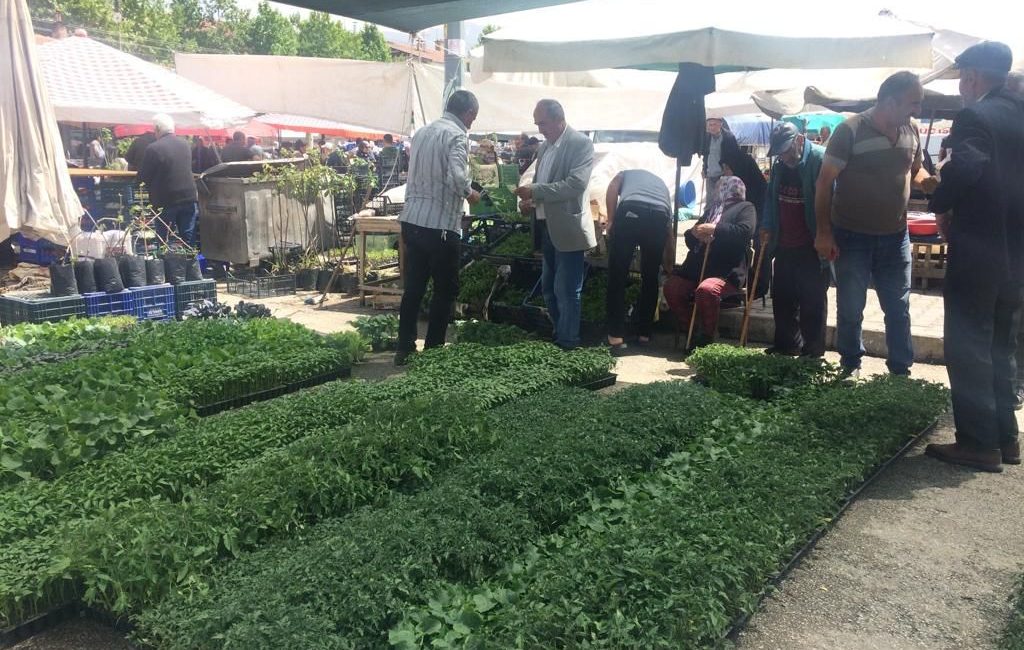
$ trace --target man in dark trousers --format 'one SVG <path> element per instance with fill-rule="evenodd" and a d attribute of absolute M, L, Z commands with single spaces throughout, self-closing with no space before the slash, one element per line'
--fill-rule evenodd
<path fill-rule="evenodd" d="M 824 355 L 829 276 L 814 247 L 816 229 L 815 188 L 825 151 L 823 147 L 812 143 L 791 123 L 781 122 L 772 130 L 769 157 L 778 157 L 772 166 L 761 231 L 761 242 L 768 244 L 774 255 L 774 276 L 772 286 L 772 303 L 775 327 L 774 344 L 765 352 L 793 356 L 820 357 Z"/>
<path fill-rule="evenodd" d="M 1010 49 L 1002 43 L 984 42 L 966 49 L 956 60 L 965 108 L 955 118 L 948 141 L 952 156 L 941 172 L 941 181 L 932 198 L 930 209 L 938 215 L 939 224 L 948 245 L 944 292 L 945 356 L 952 392 L 956 442 L 949 444 L 929 444 L 925 453 L 939 460 L 991 472 L 1000 472 L 1003 464 L 1020 464 L 1018 428 L 1014 411 L 1015 343 L 1019 325 L 1024 268 L 1024 102 L 1004 86 L 1013 60 Z"/>
<path fill-rule="evenodd" d="M 416 350 L 418 317 L 428 280 L 433 280 L 433 295 L 429 309 L 429 323 L 425 343 L 426 349 L 444 345 L 453 304 L 458 292 L 461 218 L 464 201 L 474 204 L 479 201 L 480 194 L 472 189 L 468 166 L 468 132 L 477 116 L 480 104 L 472 93 L 460 89 L 452 94 L 440 119 L 418 130 L 414 137 L 404 208 L 399 218 L 404 248 L 404 290 L 401 303 L 398 341 L 394 362 L 396 366 L 405 365 Z"/>
<path fill-rule="evenodd" d="M 638 345 L 643 346 L 650 342 L 659 293 L 658 274 L 661 266 L 670 274 L 674 263 L 674 246 L 667 246 L 671 232 L 672 198 L 663 180 L 651 172 L 643 169 L 623 170 L 613 178 L 606 193 L 606 204 L 609 217 L 609 271 L 606 309 L 608 332 L 608 341 L 612 354 L 619 354 L 628 348 L 624 341 L 627 309 L 625 290 L 630 268 L 636 248 L 640 249 L 641 269 L 641 292 L 635 315 Z"/>
<path fill-rule="evenodd" d="M 197 191 L 192 172 L 192 153 L 188 143 L 183 139 L 174 135 L 175 126 L 172 118 L 167 115 L 156 115 L 154 119 L 156 141 L 146 148 L 138 174 L 139 180 L 146 184 L 151 204 L 161 211 L 160 216 L 163 224 L 174 228 L 179 238 L 190 247 L 194 246 L 198 215 Z"/>

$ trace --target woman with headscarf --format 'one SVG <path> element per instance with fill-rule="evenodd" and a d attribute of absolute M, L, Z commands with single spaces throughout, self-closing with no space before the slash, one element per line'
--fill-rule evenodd
<path fill-rule="evenodd" d="M 712 207 L 692 228 L 684 233 L 688 253 L 683 263 L 665 283 L 663 290 L 666 301 L 681 324 L 689 322 L 694 298 L 697 305 L 697 332 L 693 348 L 715 341 L 721 300 L 726 297 L 738 294 L 745 285 L 749 262 L 748 255 L 757 217 L 754 205 L 746 200 L 746 189 L 742 180 L 735 176 L 724 176 L 718 184 L 717 195 Z M 701 273 L 706 251 L 710 247 L 702 282 Z"/>

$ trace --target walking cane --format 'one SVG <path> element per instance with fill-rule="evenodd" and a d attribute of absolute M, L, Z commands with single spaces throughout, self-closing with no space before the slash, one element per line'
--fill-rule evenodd
<path fill-rule="evenodd" d="M 706 245 L 705 253 L 704 255 L 700 274 L 700 278 L 694 291 L 693 307 L 692 309 L 686 346 L 686 350 L 689 350 L 691 345 L 697 312 L 697 300 L 696 293 L 704 279 L 712 242 L 714 240 L 709 240 Z"/>
<path fill-rule="evenodd" d="M 754 256 L 755 271 L 751 290 L 747 292 L 746 300 L 740 336 L 740 343 L 741 347 L 745 347 L 747 342 L 750 314 L 755 293 L 759 282 L 759 278 L 767 246 L 767 240 L 763 240 L 761 244 L 759 255 Z"/>

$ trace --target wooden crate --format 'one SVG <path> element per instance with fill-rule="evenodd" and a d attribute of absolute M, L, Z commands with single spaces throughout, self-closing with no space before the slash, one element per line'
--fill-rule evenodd
<path fill-rule="evenodd" d="M 927 290 L 930 280 L 943 280 L 946 273 L 946 244 L 918 243 L 912 242 L 912 282 L 916 281 L 922 289 Z"/>

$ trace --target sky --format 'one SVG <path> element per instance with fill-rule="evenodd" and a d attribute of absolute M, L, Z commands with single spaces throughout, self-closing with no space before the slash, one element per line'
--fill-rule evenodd
<path fill-rule="evenodd" d="M 899 17 L 995 40 L 1020 41 L 1024 25 L 1024 3 L 1005 0 L 883 0 L 868 0 L 859 3 L 859 8 L 865 11 L 888 9 Z M 635 9 L 644 5 L 663 4 L 657 0 L 589 0 L 551 9 L 542 9 L 468 20 L 464 25 L 464 37 L 472 46 L 484 25 L 494 24 L 500 27 L 521 27 L 554 16 L 558 19 L 569 17 L 574 31 L 585 31 L 589 24 L 607 24 L 614 21 L 614 15 L 624 8 Z M 809 4 L 790 4 L 783 6 L 758 0 L 730 0 L 727 11 L 758 14 L 767 28 L 783 23 L 803 22 L 809 30 L 827 31 L 828 26 L 816 20 L 813 7 Z M 442 28 L 433 28 L 419 33 L 427 42 L 443 36 Z M 408 35 L 385 28 L 385 36 L 390 40 L 407 43 Z M 308 12 L 285 4 L 270 2 L 286 15 L 297 12 L 304 14 Z M 239 6 L 255 11 L 259 0 L 239 0 Z M 683 3 L 672 3 L 676 7 L 684 7 Z M 349 19 L 342 19 L 347 24 L 355 23 Z M 805 7 L 803 14 L 795 7 Z"/>

